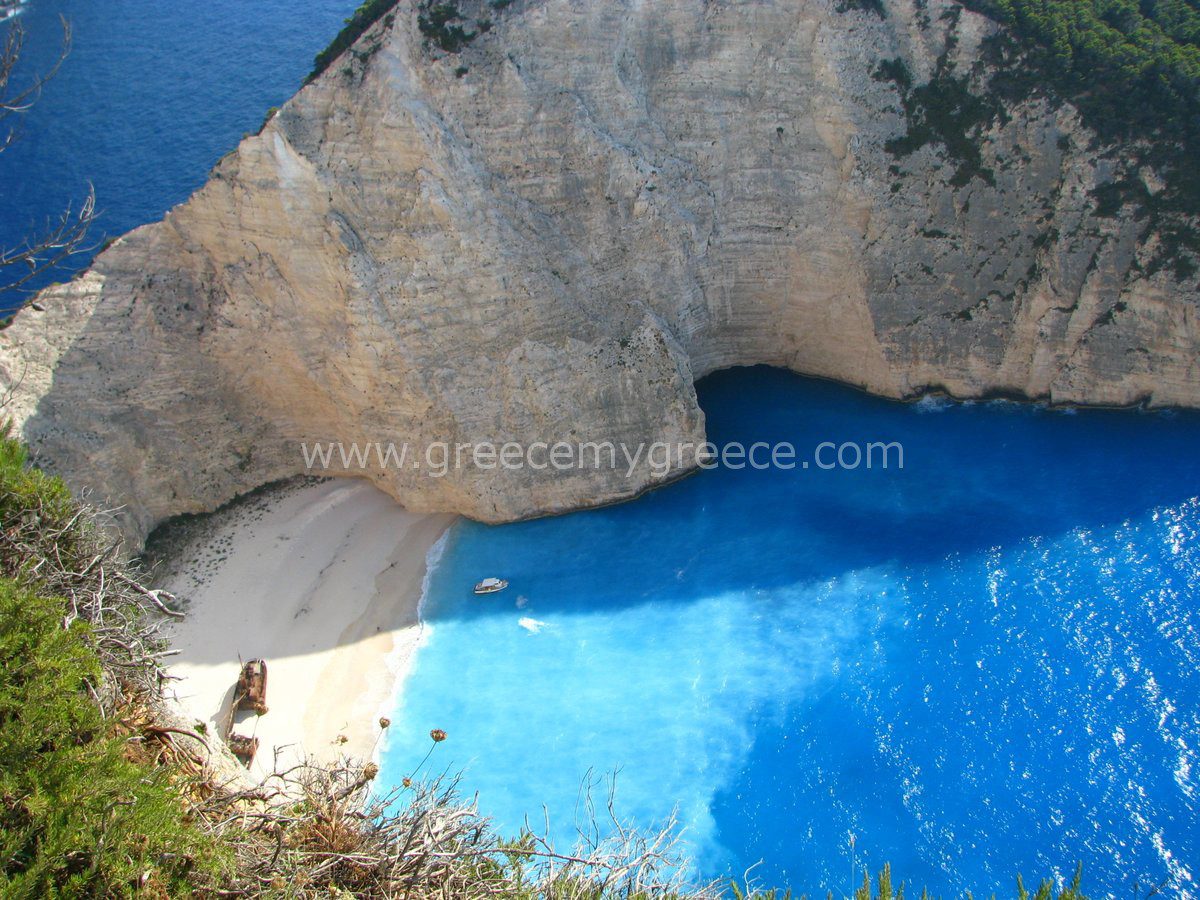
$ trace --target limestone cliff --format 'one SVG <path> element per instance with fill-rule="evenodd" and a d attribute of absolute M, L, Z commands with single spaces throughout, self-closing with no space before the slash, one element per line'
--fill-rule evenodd
<path fill-rule="evenodd" d="M 1120 160 L 1096 147 L 1069 106 L 1031 99 L 984 128 L 979 147 L 989 176 L 964 179 L 936 142 L 898 159 L 886 145 L 907 128 L 896 84 L 879 76 L 879 62 L 899 57 L 919 82 L 948 54 L 968 70 L 993 24 L 947 0 L 886 0 L 884 16 L 824 0 L 519 0 L 498 10 L 474 1 L 458 3 L 474 37 L 448 53 L 419 28 L 420 9 L 404 2 L 214 169 L 209 184 L 163 219 L 121 238 L 75 283 L 51 289 L 0 336 L 0 365 L 26 439 L 52 468 L 123 508 L 135 539 L 167 515 L 209 509 L 250 487 L 303 470 L 300 442 L 545 440 L 702 441 L 704 427 L 692 380 L 719 367 L 768 362 L 899 398 L 938 388 L 962 397 L 1002 393 L 1071 403 L 1200 405 L 1196 283 L 1147 262 L 1155 240 L 1135 216 L 1098 216 L 1093 193 Z M 410 508 L 452 510 L 492 522 L 620 499 L 655 483 L 644 463 L 627 479 L 623 468 L 561 473 L 459 470 L 437 479 L 412 468 L 370 466 L 366 473 Z"/>

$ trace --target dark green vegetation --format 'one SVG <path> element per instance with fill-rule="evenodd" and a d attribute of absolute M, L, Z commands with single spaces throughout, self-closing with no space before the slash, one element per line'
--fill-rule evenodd
<path fill-rule="evenodd" d="M 886 18 L 886 10 L 883 4 L 882 0 L 841 0 L 838 6 L 839 12 L 846 12 L 852 10 L 859 10 L 873 13 L 880 18 Z"/>
<path fill-rule="evenodd" d="M 895 156 L 904 157 L 929 144 L 941 144 L 957 168 L 950 184 L 960 188 L 976 176 L 993 185 L 995 176 L 982 162 L 980 139 L 982 132 L 1004 116 L 1003 108 L 997 98 L 973 91 L 968 77 L 956 73 L 950 58 L 956 44 L 952 30 L 945 48 L 938 60 L 933 77 L 924 85 L 914 85 L 910 72 L 901 59 L 884 60 L 873 75 L 878 80 L 887 80 L 896 83 L 908 125 L 906 135 L 888 141 L 886 149 Z"/>
<path fill-rule="evenodd" d="M 472 27 L 469 22 L 470 16 L 461 11 L 456 0 L 449 2 L 435 2 L 431 0 L 422 0 L 419 7 L 418 28 L 430 44 L 435 45 L 447 53 L 456 53 L 481 34 L 489 33 L 494 23 L 486 17 L 476 18 Z M 510 5 L 513 0 L 492 0 L 489 6 L 498 12 Z M 467 72 L 462 66 L 456 72 L 459 78 Z"/>
<path fill-rule="evenodd" d="M 80 623 L 63 629 L 64 601 L 24 590 L 8 579 L 0 580 L 0 767 L 0 893 L 39 897 L 55 891 L 72 896 L 125 896 L 142 887 L 183 891 L 195 866 L 219 870 L 223 856 L 213 841 L 186 823 L 182 801 L 170 783 L 168 771 L 139 760 L 86 694 L 99 684 L 99 661 L 88 645 L 88 629 Z"/>
<path fill-rule="evenodd" d="M 1077 869 L 1072 881 L 1061 890 L 1056 892 L 1052 881 L 1048 879 L 1041 882 L 1037 889 L 1031 893 L 1025 886 L 1021 877 L 1017 877 L 1017 900 L 1087 900 L 1081 889 L 1082 874 L 1081 869 Z"/>
<path fill-rule="evenodd" d="M 1099 199 L 1102 212 L 1114 213 L 1127 203 L 1146 221 L 1147 231 L 1159 234 L 1164 242 L 1155 266 L 1170 263 L 1180 278 L 1194 273 L 1195 265 L 1181 250 L 1200 253 L 1200 233 L 1188 219 L 1200 213 L 1200 171 L 1194 162 L 1200 149 L 1200 2 L 1196 0 L 964 0 L 965 4 L 1008 25 L 1008 36 L 992 43 L 991 52 L 1000 67 L 991 88 L 1009 101 L 1044 92 L 1069 99 L 1080 111 L 1085 123 L 1106 143 L 1131 144 L 1126 167 Z M 1151 165 L 1166 182 L 1162 190 L 1152 194 L 1138 174 L 1137 167 Z"/>
<path fill-rule="evenodd" d="M 343 53 L 348 49 L 373 25 L 381 19 L 395 7 L 399 0 L 366 0 L 345 23 L 343 28 L 329 45 L 315 57 L 313 70 L 306 79 L 306 83 L 311 82 L 321 74 Z"/>
<path fill-rule="evenodd" d="M 1171 142 L 1193 142 L 1200 134 L 1200 4 L 1193 0 L 963 0 L 965 5 L 1008 25 L 1010 38 L 1024 54 L 1029 67 L 1000 73 L 997 85 L 1020 96 L 1042 88 L 1054 90 L 1074 103 L 1101 137 L 1115 141 L 1159 137 Z"/>
<path fill-rule="evenodd" d="M 120 897 L 140 890 L 178 895 L 203 878 L 216 877 L 232 855 L 190 823 L 169 769 L 155 765 L 137 742 L 127 741 L 128 729 L 120 718 L 106 720 L 91 697 L 104 688 L 101 664 L 89 625 L 73 615 L 72 603 L 41 591 L 38 575 L 12 567 L 13 558 L 5 554 L 0 594 L 0 895 L 38 897 L 50 895 Z M 37 520 L 55 540 L 68 560 L 84 545 L 75 508 L 62 482 L 26 468 L 23 447 L 5 436 L 0 441 L 0 524 L 8 535 L 15 531 L 14 523 Z"/>
<path fill-rule="evenodd" d="M 466 21 L 459 11 L 457 3 L 451 2 L 432 3 L 426 2 L 421 5 L 418 17 L 418 26 L 422 34 L 430 41 L 449 53 L 456 53 L 477 36 L 478 31 L 469 31 L 464 27 Z"/>
<path fill-rule="evenodd" d="M 991 182 L 992 174 L 981 163 L 980 144 L 984 130 L 1004 115 L 1004 107 L 1038 95 L 1070 101 L 1104 146 L 1119 148 L 1120 157 L 1114 180 L 1096 194 L 1098 213 L 1112 216 L 1127 207 L 1144 222 L 1144 230 L 1163 239 L 1154 267 L 1170 263 L 1179 278 L 1189 277 L 1196 269 L 1188 253 L 1200 253 L 1200 236 L 1191 220 L 1200 212 L 1200 169 L 1194 161 L 1200 148 L 1200 0 L 961 0 L 964 6 L 993 18 L 1007 27 L 985 45 L 986 77 L 955 71 L 949 60 L 954 31 L 929 83 L 915 87 L 900 60 L 885 61 L 875 76 L 896 82 L 909 127 L 906 135 L 889 143 L 889 150 L 901 157 L 929 143 L 941 143 L 958 167 L 952 183 L 960 187 L 976 176 Z M 1161 190 L 1148 188 L 1140 170 L 1149 165 L 1164 182 Z"/>
<path fill-rule="evenodd" d="M 489 18 L 478 18 L 472 23 L 460 9 L 457 1 L 420 0 L 418 7 L 418 27 L 428 43 L 448 53 L 457 53 L 478 36 L 491 30 L 493 23 Z M 366 0 L 358 8 L 331 43 L 315 58 L 314 66 L 305 83 L 313 81 L 333 64 L 336 59 L 348 50 L 377 22 L 393 15 L 398 0 Z M 488 5 L 495 11 L 501 11 L 510 5 L 514 0 L 492 0 Z M 365 49 L 366 57 L 374 52 L 378 46 Z M 865 0 L 876 3 L 880 0 Z"/>
<path fill-rule="evenodd" d="M 873 884 L 868 872 L 864 870 L 861 885 L 854 891 L 854 900 L 904 900 L 907 888 L 902 882 L 898 886 L 893 884 L 890 865 L 885 864 Z M 1056 892 L 1054 882 L 1049 879 L 1043 880 L 1034 892 L 1027 890 L 1021 877 L 1017 877 L 1017 900 L 1088 900 L 1081 890 L 1081 869 L 1077 869 L 1073 880 Z M 793 896 L 790 890 L 771 889 L 754 893 L 747 889 L 743 890 L 735 881 L 731 887 L 734 900 L 792 900 Z M 923 890 L 917 896 L 923 900 L 931 898 L 927 891 Z M 828 896 L 832 899 L 831 891 Z"/>

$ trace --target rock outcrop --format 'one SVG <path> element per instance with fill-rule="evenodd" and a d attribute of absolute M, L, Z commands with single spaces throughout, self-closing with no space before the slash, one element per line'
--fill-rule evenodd
<path fill-rule="evenodd" d="M 705 429 L 692 381 L 723 366 L 767 363 L 846 382 L 895 398 L 937 389 L 962 397 L 1001 394 L 1084 404 L 1200 405 L 1198 286 L 1147 262 L 1155 244 L 1136 215 L 1098 216 L 1092 191 L 1111 177 L 1114 155 L 1095 149 L 1070 106 L 1030 99 L 984 130 L 979 146 L 991 177 L 962 179 L 936 143 L 897 159 L 885 145 L 907 128 L 895 84 L 878 76 L 880 61 L 899 57 L 920 82 L 947 53 L 968 70 L 994 25 L 946 0 L 887 0 L 885 16 L 823 0 L 604 0 L 519 0 L 498 11 L 474 0 L 458 4 L 466 21 L 492 20 L 454 54 L 435 47 L 418 26 L 419 10 L 404 2 L 214 169 L 208 185 L 162 220 L 119 239 L 75 282 L 48 290 L 0 336 L 0 367 L 25 437 L 49 467 L 124 509 L 126 529 L 136 540 L 169 515 L 205 510 L 259 484 L 305 470 L 300 444 L 318 441 L 407 442 L 417 452 L 431 442 L 530 441 L 701 442 Z M 648 464 L 559 472 L 463 468 L 439 476 L 374 460 L 360 470 L 413 510 L 451 510 L 492 522 L 622 499 L 657 483 Z"/>

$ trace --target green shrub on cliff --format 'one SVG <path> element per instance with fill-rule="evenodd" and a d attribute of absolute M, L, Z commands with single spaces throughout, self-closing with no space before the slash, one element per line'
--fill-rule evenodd
<path fill-rule="evenodd" d="M 69 491 L 61 480 L 46 475 L 39 470 L 27 467 L 27 453 L 23 445 L 10 437 L 10 426 L 0 427 L 0 522 L 8 522 L 19 516 L 36 514 L 51 522 L 67 522 L 72 508 Z M 73 535 L 64 533 L 63 537 L 68 539 Z"/>
<path fill-rule="evenodd" d="M 1022 878 L 1018 876 L 1016 882 L 1016 900 L 1088 900 L 1081 890 L 1082 870 L 1077 868 L 1073 879 L 1056 891 L 1053 879 L 1044 879 L 1032 894 L 1025 886 Z M 864 870 L 860 886 L 854 890 L 853 900 L 904 900 L 907 888 L 902 881 L 898 886 L 893 883 L 890 865 L 886 863 L 873 882 L 868 871 Z M 793 895 L 791 891 L 778 889 L 756 890 L 741 886 L 734 882 L 731 886 L 733 900 L 793 900 Z M 918 896 L 923 900 L 927 900 L 931 896 L 923 889 Z M 805 900 L 807 895 L 801 895 L 794 900 Z M 832 899 L 833 891 L 827 895 Z"/>
<path fill-rule="evenodd" d="M 957 167 L 950 183 L 959 188 L 975 177 L 994 185 L 994 173 L 983 164 L 980 143 L 981 132 L 1002 116 L 1002 110 L 994 99 L 973 92 L 966 77 L 956 75 L 943 56 L 930 80 L 924 84 L 914 86 L 908 69 L 900 59 L 884 60 L 873 75 L 878 80 L 889 80 L 896 83 L 908 124 L 906 133 L 887 142 L 886 150 L 897 157 L 904 157 L 929 144 L 940 144 Z"/>
<path fill-rule="evenodd" d="M 961 187 L 977 176 L 992 184 L 995 175 L 981 162 L 984 133 L 995 121 L 1004 122 L 1007 108 L 1030 97 L 1045 96 L 1070 101 L 1103 144 L 1117 149 L 1114 177 L 1095 192 L 1094 209 L 1101 216 L 1113 216 L 1128 208 L 1141 222 L 1143 234 L 1160 238 L 1150 271 L 1169 264 L 1180 279 L 1194 275 L 1200 255 L 1200 233 L 1194 223 L 1200 212 L 1200 169 L 1194 162 L 1200 147 L 1200 2 L 1196 0 L 963 0 L 940 15 L 949 22 L 946 45 L 928 82 L 916 86 L 901 59 L 883 61 L 874 77 L 896 83 L 908 126 L 905 134 L 889 142 L 888 149 L 900 158 L 928 144 L 940 144 L 957 168 L 951 183 Z M 958 71 L 953 60 L 959 16 L 963 7 L 982 13 L 1006 27 L 984 43 L 985 78 L 977 71 Z M 1163 183 L 1151 190 L 1142 170 L 1149 166 Z"/>
<path fill-rule="evenodd" d="M 5 434 L 0 437 L 0 525 L 5 537 L 4 570 L 0 582 L 0 894 L 17 897 L 68 896 L 128 896 L 142 889 L 179 895 L 201 875 L 216 875 L 229 853 L 187 821 L 183 800 L 171 783 L 172 772 L 142 759 L 117 720 L 105 719 L 93 697 L 104 689 L 105 675 L 88 626 L 76 613 L 74 603 L 39 590 L 41 572 L 55 564 L 45 557 L 41 567 L 16 562 L 28 559 L 10 551 L 16 534 L 45 533 L 68 560 L 83 546 L 85 528 L 63 482 L 26 466 L 25 448 Z"/>
<path fill-rule="evenodd" d="M 859 10 L 872 13 L 882 19 L 886 17 L 886 10 L 883 4 L 882 0 L 841 0 L 838 6 L 839 12 L 846 12 L 852 10 Z"/>
<path fill-rule="evenodd" d="M 465 21 L 455 2 L 426 2 L 421 5 L 418 21 L 419 30 L 429 40 L 448 53 L 455 53 L 476 37 L 478 32 L 466 30 Z"/>
<path fill-rule="evenodd" d="M 1034 69 L 1005 74 L 1005 84 L 1029 90 L 1039 85 L 1053 89 L 1072 100 L 1097 132 L 1114 139 L 1133 139 L 1160 136 L 1172 142 L 1196 139 L 1200 112 L 1200 8 L 1186 0 L 964 0 L 964 5 L 991 16 L 1007 26 Z"/>
<path fill-rule="evenodd" d="M 359 6 L 351 17 L 345 20 L 344 26 L 328 47 L 319 53 L 314 60 L 314 68 L 307 78 L 306 83 L 313 81 L 321 74 L 343 53 L 348 49 L 373 25 L 393 9 L 397 5 L 397 0 L 367 0 Z"/>
<path fill-rule="evenodd" d="M 0 894 L 7 896 L 129 896 L 140 890 L 183 892 L 191 882 L 193 868 L 218 870 L 222 858 L 213 841 L 185 821 L 182 800 L 170 784 L 170 771 L 131 758 L 131 746 L 119 737 L 87 694 L 100 686 L 100 661 L 88 645 L 88 629 L 78 620 L 64 627 L 67 602 L 22 589 L 9 579 L 0 579 Z"/>
<path fill-rule="evenodd" d="M 1085 123 L 1105 142 L 1128 146 L 1127 162 L 1131 165 L 1109 188 L 1107 202 L 1111 212 L 1128 202 L 1146 221 L 1147 231 L 1161 235 L 1162 245 L 1157 264 L 1171 263 L 1180 277 L 1192 275 L 1195 265 L 1178 251 L 1200 252 L 1200 236 L 1188 219 L 1200 214 L 1200 169 L 1194 163 L 1200 148 L 1200 5 L 1193 0 L 963 0 L 965 6 L 990 16 L 1007 26 L 1007 34 L 993 41 L 990 49 L 997 66 L 992 89 L 1010 101 L 1041 92 L 1065 97 L 1079 109 Z M 1136 166 L 1152 165 L 1164 179 L 1164 189 L 1152 195 L 1136 175 Z"/>

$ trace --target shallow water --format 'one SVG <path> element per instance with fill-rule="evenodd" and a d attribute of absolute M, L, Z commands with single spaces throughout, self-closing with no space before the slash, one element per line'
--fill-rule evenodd
<path fill-rule="evenodd" d="M 542 821 L 544 802 L 560 842 L 570 842 L 582 780 L 619 769 L 617 804 L 622 815 L 649 826 L 678 808 L 700 875 L 739 874 L 758 860 L 758 878 L 810 891 L 848 891 L 852 867 L 892 862 L 896 876 L 940 892 L 1008 890 L 1016 874 L 1071 873 L 1079 861 L 1092 894 L 1128 894 L 1136 881 L 1194 895 L 1200 857 L 1196 791 L 1200 720 L 1199 416 L 1050 410 L 1012 404 L 892 403 L 771 369 L 722 372 L 701 383 L 700 396 L 715 441 L 789 440 L 804 454 L 821 441 L 901 441 L 906 452 L 903 471 L 709 471 L 621 506 L 508 526 L 457 525 L 430 580 L 425 612 L 430 634 L 404 690 L 382 769 L 395 784 L 425 755 L 431 727 L 449 731 L 427 771 L 465 769 L 464 785 L 507 831 Z M 481 601 L 470 593 L 474 580 L 492 573 L 511 579 L 509 591 Z"/>

